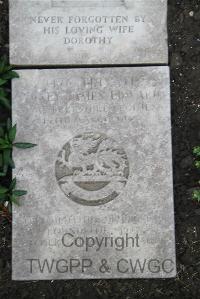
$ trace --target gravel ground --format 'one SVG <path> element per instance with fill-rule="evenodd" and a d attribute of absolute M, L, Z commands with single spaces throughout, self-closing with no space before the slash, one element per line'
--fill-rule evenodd
<path fill-rule="evenodd" d="M 197 185 L 200 175 L 193 165 L 192 147 L 200 144 L 200 27 L 200 0 L 169 0 L 169 16 L 168 20 L 171 75 L 172 115 L 173 147 L 175 202 L 176 224 L 176 236 L 178 271 L 177 278 L 166 280 L 127 280 L 63 281 L 41 282 L 11 282 L 11 225 L 4 220 L 0 219 L 0 299 L 40 299 L 44 298 L 51 299 L 71 299 L 75 298 L 88 299 L 109 299 L 164 298 L 200 298 L 200 226 L 200 205 L 193 202 L 191 198 L 192 191 Z M 8 53 L 8 2 L 3 0 L 0 4 L 0 55 Z M 7 116 L 5 112 L 1 110 L 1 121 Z"/>

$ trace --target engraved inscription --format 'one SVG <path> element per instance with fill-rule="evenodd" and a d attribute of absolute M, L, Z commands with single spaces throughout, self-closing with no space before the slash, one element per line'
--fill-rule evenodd
<path fill-rule="evenodd" d="M 43 37 L 48 38 L 48 36 L 57 36 L 63 40 L 63 44 L 67 46 L 88 45 L 110 45 L 114 43 L 119 35 L 134 35 L 140 26 L 144 25 L 146 21 L 146 15 L 136 15 L 132 17 L 125 15 L 111 15 L 107 16 L 101 15 L 90 15 L 86 16 L 82 15 L 71 15 L 67 16 L 55 15 L 39 15 L 37 16 L 32 16 L 27 19 L 28 24 L 37 26 L 39 32 Z"/>

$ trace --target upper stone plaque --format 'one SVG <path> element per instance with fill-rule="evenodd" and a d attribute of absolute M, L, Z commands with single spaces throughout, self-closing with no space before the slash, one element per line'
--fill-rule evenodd
<path fill-rule="evenodd" d="M 10 0 L 10 63 L 16 65 L 70 65 L 115 64 L 168 64 L 167 30 L 166 22 L 167 8 L 167 0 L 88 0 L 58 1 L 44 0 Z"/>

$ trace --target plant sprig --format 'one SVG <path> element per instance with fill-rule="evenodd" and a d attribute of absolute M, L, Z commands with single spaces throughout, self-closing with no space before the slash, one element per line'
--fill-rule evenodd
<path fill-rule="evenodd" d="M 19 197 L 23 196 L 27 194 L 27 191 L 23 190 L 16 189 L 16 182 L 17 184 L 16 178 L 14 178 L 11 183 L 9 187 L 8 188 L 1 185 L 0 186 L 0 204 L 5 204 L 3 203 L 8 202 L 9 204 L 13 203 L 17 205 L 19 205 L 19 200 L 18 202 Z"/>
<path fill-rule="evenodd" d="M 36 144 L 29 143 L 25 142 L 14 142 L 16 137 L 17 127 L 15 124 L 13 127 L 9 118 L 7 122 L 6 128 L 0 127 L 0 172 L 0 176 L 5 176 L 7 173 L 9 167 L 14 168 L 16 167 L 12 158 L 12 151 L 13 147 L 19 148 L 22 149 L 26 149 L 31 148 L 36 146 Z"/>
<path fill-rule="evenodd" d="M 12 66 L 8 65 L 7 60 L 4 56 L 0 61 L 0 86 L 4 85 L 5 84 L 10 80 L 14 78 L 19 78 L 19 77 L 18 73 L 12 70 Z"/>
<path fill-rule="evenodd" d="M 193 200 L 198 201 L 196 202 L 200 203 L 200 190 L 194 190 L 193 193 Z"/>
<path fill-rule="evenodd" d="M 11 108 L 9 97 L 7 91 L 3 88 L 0 87 L 0 104 L 6 108 L 8 109 L 12 109 Z"/>
<path fill-rule="evenodd" d="M 19 78 L 19 74 L 18 76 L 17 72 L 13 71 L 11 66 L 7 64 L 7 59 L 4 57 L 0 59 L 0 104 L 6 108 L 9 109 L 11 108 L 10 102 L 10 98 L 9 94 L 6 89 L 5 86 L 8 82 L 10 80 L 14 78 Z"/>
<path fill-rule="evenodd" d="M 3 177 L 7 175 L 9 168 L 14 168 L 15 166 L 14 162 L 12 158 L 12 151 L 14 147 L 21 149 L 33 148 L 36 144 L 29 143 L 25 142 L 15 142 L 16 135 L 17 131 L 17 125 L 12 126 L 11 120 L 9 118 L 6 123 L 0 125 L 0 176 Z M 16 178 L 14 178 L 10 184 L 9 187 L 0 185 L 0 216 L 3 216 L 11 222 L 11 212 L 12 204 L 20 205 L 18 199 L 22 196 L 26 195 L 28 191 L 16 189 Z M 8 65 L 6 57 L 2 58 L 0 56 L 0 105 L 7 109 L 11 110 L 10 89 L 8 82 L 14 78 L 19 78 L 19 76 L 16 72 L 12 70 L 12 66 Z"/>

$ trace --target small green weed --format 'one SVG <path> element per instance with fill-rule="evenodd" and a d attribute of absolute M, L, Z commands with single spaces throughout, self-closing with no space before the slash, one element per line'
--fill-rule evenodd
<path fill-rule="evenodd" d="M 8 81 L 14 78 L 18 78 L 19 76 L 16 72 L 12 70 L 12 67 L 7 64 L 7 61 L 5 57 L 4 57 L 0 59 L 0 104 L 6 108 L 10 109 L 11 108 L 9 94 L 7 86 Z"/>
<path fill-rule="evenodd" d="M 36 144 L 29 143 L 25 142 L 15 142 L 16 135 L 17 131 L 17 125 L 12 126 L 12 122 L 8 118 L 7 122 L 0 125 L 0 177 L 6 177 L 8 173 L 9 168 L 14 168 L 15 164 L 12 157 L 12 152 L 13 148 L 26 149 L 31 148 L 36 146 Z M 15 177 L 7 188 L 3 182 L 0 186 L 0 215 L 11 221 L 11 214 L 12 204 L 19 205 L 19 197 L 26 195 L 28 191 L 15 189 L 17 182 Z M 0 58 L 0 105 L 6 109 L 10 110 L 11 106 L 10 93 L 9 85 L 9 81 L 14 78 L 19 78 L 19 76 L 12 68 L 7 62 L 6 58 Z"/>
<path fill-rule="evenodd" d="M 0 128 L 0 176 L 6 176 L 9 167 L 14 168 L 15 166 L 14 162 L 12 158 L 12 151 L 13 147 L 19 148 L 22 149 L 33 148 L 31 147 L 37 146 L 35 144 L 22 142 L 14 142 L 16 135 L 17 130 L 17 126 L 16 125 L 12 126 L 10 119 L 8 119 L 7 124 L 5 128 L 1 127 Z"/>

